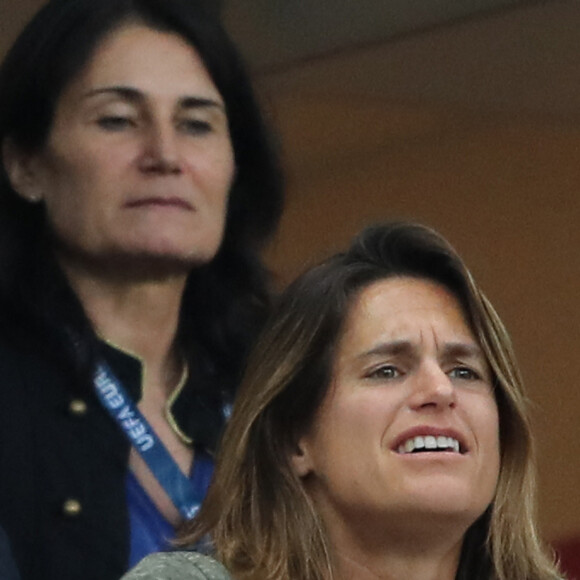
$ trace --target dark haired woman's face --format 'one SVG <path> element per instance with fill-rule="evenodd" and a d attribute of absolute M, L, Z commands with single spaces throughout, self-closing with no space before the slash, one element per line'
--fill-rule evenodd
<path fill-rule="evenodd" d="M 95 259 L 136 256 L 177 261 L 191 266 L 207 262 L 214 257 L 222 240 L 229 192 L 234 176 L 234 159 L 224 103 L 197 52 L 179 36 L 133 24 L 114 31 L 103 40 L 81 75 L 65 88 L 57 104 L 54 121 L 47 144 L 41 152 L 23 161 L 19 170 L 11 173 L 17 190 L 24 196 L 41 198 L 45 204 L 49 223 L 62 244 L 77 253 Z"/>

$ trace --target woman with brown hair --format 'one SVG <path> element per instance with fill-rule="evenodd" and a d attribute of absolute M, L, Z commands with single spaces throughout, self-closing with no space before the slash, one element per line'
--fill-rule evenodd
<path fill-rule="evenodd" d="M 221 446 L 214 480 L 199 515 L 186 526 L 180 545 L 205 547 L 213 557 L 185 551 L 150 556 L 124 578 L 128 580 L 187 578 L 254 580 L 343 580 L 347 579 L 466 580 L 555 580 L 561 577 L 539 539 L 535 518 L 535 491 L 533 447 L 523 387 L 509 337 L 503 324 L 455 251 L 442 237 L 426 227 L 403 223 L 369 228 L 343 253 L 304 274 L 285 291 L 256 347 Z"/>

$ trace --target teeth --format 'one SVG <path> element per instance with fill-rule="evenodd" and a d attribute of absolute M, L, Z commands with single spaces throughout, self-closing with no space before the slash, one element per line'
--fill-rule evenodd
<path fill-rule="evenodd" d="M 413 451 L 421 449 L 429 449 L 427 450 L 437 449 L 450 450 L 457 453 L 460 453 L 460 445 L 458 441 L 451 437 L 426 435 L 428 436 L 418 436 L 410 438 L 398 447 L 398 453 L 403 454 L 413 453 Z"/>

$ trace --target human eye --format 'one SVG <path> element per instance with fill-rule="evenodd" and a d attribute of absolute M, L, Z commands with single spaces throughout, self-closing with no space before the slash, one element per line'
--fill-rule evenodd
<path fill-rule="evenodd" d="M 111 114 L 109 115 L 104 115 L 100 116 L 97 120 L 97 124 L 102 128 L 108 131 L 120 131 L 134 126 L 135 122 L 133 118 L 127 115 L 115 115 Z"/>
<path fill-rule="evenodd" d="M 482 379 L 482 375 L 477 371 L 469 367 L 465 366 L 457 366 L 450 370 L 448 374 L 451 379 L 457 379 L 471 381 L 477 381 Z"/>
<path fill-rule="evenodd" d="M 194 135 L 204 135 L 212 132 L 213 128 L 209 121 L 197 118 L 187 118 L 180 121 L 179 126 L 180 129 L 187 134 Z"/>
<path fill-rule="evenodd" d="M 366 378 L 371 379 L 384 379 L 389 380 L 398 378 L 402 375 L 402 371 L 394 365 L 388 364 L 383 365 L 379 366 L 372 369 L 366 374 Z"/>

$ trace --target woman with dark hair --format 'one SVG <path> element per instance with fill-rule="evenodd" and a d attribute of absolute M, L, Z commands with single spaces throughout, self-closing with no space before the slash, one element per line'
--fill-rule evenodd
<path fill-rule="evenodd" d="M 198 579 L 213 580 L 371 580 L 555 580 L 561 578 L 539 540 L 534 513 L 534 459 L 525 395 L 509 338 L 504 326 L 453 248 L 434 231 L 418 225 L 401 223 L 371 228 L 360 235 L 346 253 L 334 257 L 303 275 L 285 291 L 256 345 L 219 450 L 214 479 L 200 513 L 186 525 L 180 544 L 206 549 L 213 557 L 185 550 L 146 557 L 124 580 Z"/>
<path fill-rule="evenodd" d="M 280 172 L 245 71 L 221 25 L 200 0 L 50 0 L 20 34 L 0 70 L 0 376 L 0 522 L 9 536 L 23 579 L 114 580 L 144 555 L 167 545 L 179 523 L 196 512 L 212 471 L 211 455 L 234 395 L 247 351 L 269 308 L 266 273 L 258 253 L 277 226 L 283 202 Z"/>

